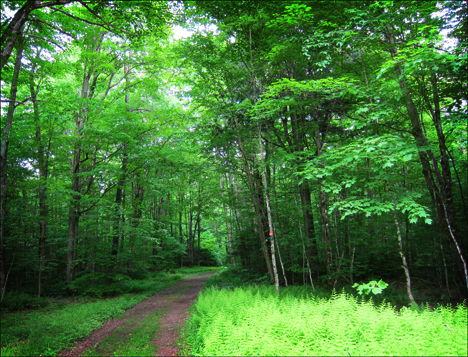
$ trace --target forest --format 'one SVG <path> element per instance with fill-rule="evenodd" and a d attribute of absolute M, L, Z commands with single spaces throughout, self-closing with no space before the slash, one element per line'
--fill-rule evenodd
<path fill-rule="evenodd" d="M 275 292 L 287 299 L 312 293 L 345 299 L 338 291 L 369 296 L 392 290 L 397 296 L 396 307 L 453 305 L 466 314 L 468 225 L 467 94 L 467 9 L 465 1 L 335 1 L 313 0 L 269 1 L 138 1 L 82 0 L 16 1 L 1 1 L 0 297 L 3 315 L 52 307 L 58 301 L 115 298 L 125 293 L 142 294 L 133 304 L 157 292 L 151 286 L 187 278 L 190 272 L 225 271 L 209 280 L 223 295 L 246 282 L 249 296 L 269 296 L 273 310 Z M 263 350 L 263 345 L 230 351 L 210 349 L 192 334 L 192 353 L 204 355 L 285 354 L 279 350 Z M 206 304 L 226 310 L 237 308 L 224 306 L 210 287 L 197 303 L 200 312 Z M 356 350 L 315 350 L 323 354 L 365 354 L 358 342 Z M 191 320 L 187 335 L 204 325 L 201 312 Z M 2 331 L 2 355 L 21 338 L 9 343 Z M 56 353 L 47 346 L 33 354 Z M 312 353 L 305 347 L 296 351 L 298 355 Z M 444 331 L 458 339 L 447 324 Z M 368 355 L 384 353 L 370 348 Z"/>

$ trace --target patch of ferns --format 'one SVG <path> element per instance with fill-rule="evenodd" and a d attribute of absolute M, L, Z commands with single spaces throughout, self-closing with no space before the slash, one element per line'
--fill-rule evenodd
<path fill-rule="evenodd" d="M 398 312 L 389 304 L 374 305 L 371 301 L 365 301 L 343 293 L 333 294 L 331 299 L 323 299 L 306 292 L 304 287 L 283 288 L 279 297 L 273 287 L 261 286 L 250 286 L 231 290 L 220 290 L 212 288 L 203 291 L 193 309 L 190 323 L 192 354 L 199 355 L 234 355 L 238 356 L 255 355 L 329 355 L 333 356 L 380 355 L 467 355 L 467 305 L 459 305 L 457 309 L 449 307 L 439 307 L 432 311 L 428 308 L 414 309 L 403 308 Z"/>

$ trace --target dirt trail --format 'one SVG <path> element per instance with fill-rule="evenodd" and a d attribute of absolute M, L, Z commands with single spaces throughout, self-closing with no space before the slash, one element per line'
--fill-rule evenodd
<path fill-rule="evenodd" d="M 60 355 L 64 357 L 75 356 L 79 356 L 85 351 L 93 348 L 105 338 L 114 333 L 117 328 L 122 327 L 126 330 L 138 325 L 139 321 L 148 315 L 160 311 L 165 311 L 159 321 L 159 331 L 153 342 L 158 348 L 158 356 L 177 356 L 180 348 L 177 344 L 180 334 L 180 329 L 184 324 L 187 317 L 187 310 L 197 297 L 206 282 L 215 272 L 210 272 L 197 275 L 178 282 L 172 286 L 161 291 L 149 297 L 125 312 L 123 317 L 105 322 L 102 327 L 92 332 L 86 340 L 75 343 L 71 348 L 62 351 Z M 127 324 L 128 319 L 132 322 Z"/>

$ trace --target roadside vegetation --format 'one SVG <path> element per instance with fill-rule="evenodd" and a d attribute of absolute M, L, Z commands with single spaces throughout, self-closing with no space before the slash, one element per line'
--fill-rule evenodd
<path fill-rule="evenodd" d="M 119 285 L 119 289 L 110 294 L 104 292 L 100 294 L 82 295 L 59 299 L 45 298 L 37 300 L 41 306 L 35 309 L 25 306 L 14 305 L 16 311 L 11 311 L 11 305 L 2 305 L 1 332 L 1 356 L 54 356 L 61 350 L 71 346 L 74 342 L 84 339 L 94 330 L 98 328 L 105 322 L 111 319 L 120 317 L 122 313 L 153 294 L 185 278 L 201 273 L 215 270 L 220 268 L 194 267 L 196 268 L 180 268 L 171 272 L 148 275 L 145 279 L 137 280 L 129 280 Z M 111 353 L 121 350 L 118 355 L 136 355 L 138 350 L 144 348 L 157 330 L 158 314 L 152 314 L 143 320 L 128 339 L 122 339 L 108 342 L 113 349 Z"/>
<path fill-rule="evenodd" d="M 445 355 L 466 356 L 467 327 L 467 311 L 466 302 L 455 307 L 438 305 L 432 308 L 429 304 L 418 305 L 413 303 L 397 308 L 394 302 L 398 293 L 391 289 L 375 296 L 367 295 L 359 296 L 357 290 L 347 289 L 332 293 L 303 286 L 283 287 L 279 296 L 274 287 L 256 283 L 254 278 L 249 280 L 247 272 L 231 280 L 232 272 L 228 270 L 208 280 L 207 286 L 192 309 L 192 315 L 185 333 L 187 346 L 185 354 L 202 356 L 287 355 L 342 355 L 346 356 L 393 355 L 407 356 L 428 355 Z"/>

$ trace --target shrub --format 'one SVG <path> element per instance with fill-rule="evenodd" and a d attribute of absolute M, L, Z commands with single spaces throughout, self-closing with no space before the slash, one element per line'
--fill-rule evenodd
<path fill-rule="evenodd" d="M 2 309 L 13 311 L 25 309 L 29 309 L 45 307 L 51 304 L 52 299 L 48 297 L 38 297 L 34 295 L 23 293 L 24 292 L 11 291 L 5 295 L 2 304 Z"/>

